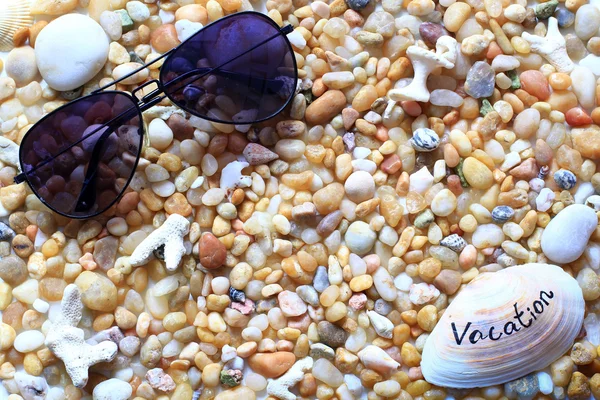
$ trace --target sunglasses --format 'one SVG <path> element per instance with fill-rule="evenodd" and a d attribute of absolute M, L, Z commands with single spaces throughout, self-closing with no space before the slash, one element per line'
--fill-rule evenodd
<path fill-rule="evenodd" d="M 22 139 L 19 152 L 21 173 L 14 178 L 16 183 L 27 182 L 37 197 L 52 210 L 66 217 L 80 219 L 93 217 L 106 211 L 120 199 L 134 175 L 141 154 L 144 131 L 142 112 L 157 104 L 166 98 L 192 115 L 217 123 L 245 125 L 266 120 L 281 112 L 291 101 L 295 93 L 298 77 L 293 49 L 286 36 L 293 28 L 289 25 L 282 28 L 267 16 L 257 12 L 248 11 L 229 15 L 204 27 L 175 48 L 142 67 L 86 96 L 70 102 L 47 115 L 34 125 Z M 132 76 L 164 58 L 158 80 L 149 81 L 134 89 L 131 94 L 106 89 Z M 153 84 L 157 87 L 138 99 L 136 93 Z"/>

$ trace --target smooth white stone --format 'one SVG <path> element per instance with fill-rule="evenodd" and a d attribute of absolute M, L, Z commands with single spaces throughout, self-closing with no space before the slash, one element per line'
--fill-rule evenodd
<path fill-rule="evenodd" d="M 574 261 L 580 257 L 583 253 L 590 237 L 596 228 L 598 223 L 598 219 L 592 208 L 579 204 L 574 204 L 567 207 L 556 215 L 550 222 L 544 230 L 541 239 L 541 247 L 544 254 L 552 261 L 562 264 Z"/>
<path fill-rule="evenodd" d="M 45 337 L 43 333 L 39 331 L 33 330 L 21 332 L 15 339 L 14 342 L 14 348 L 21 353 L 28 353 L 33 351 L 41 347 L 44 343 Z"/>
<path fill-rule="evenodd" d="M 544 372 L 538 372 L 537 375 L 538 382 L 541 394 L 545 394 L 547 395 L 553 392 L 554 385 L 551 377 L 548 373 Z"/>
<path fill-rule="evenodd" d="M 600 57 L 596 56 L 592 54 L 590 54 L 584 58 L 579 62 L 579 66 L 582 67 L 589 69 L 596 76 L 600 76 Z"/>
<path fill-rule="evenodd" d="M 576 204 L 585 204 L 587 198 L 595 194 L 595 190 L 593 186 L 590 182 L 584 182 L 579 185 L 579 186 L 576 191 L 576 192 L 573 197 Z"/>
<path fill-rule="evenodd" d="M 500 245 L 504 241 L 505 237 L 503 232 L 501 228 L 494 224 L 484 224 L 478 226 L 473 234 L 472 239 L 472 243 L 476 248 L 481 249 L 489 247 L 495 247 Z"/>
<path fill-rule="evenodd" d="M 42 76 L 49 86 L 56 90 L 63 91 L 72 90 L 78 88 L 86 83 L 96 75 L 102 68 L 107 60 L 109 49 L 109 39 L 101 26 L 91 18 L 80 14 L 67 14 L 52 21 L 41 31 L 36 40 L 35 51 L 37 66 Z"/>
<path fill-rule="evenodd" d="M 200 30 L 204 26 L 198 22 L 194 22 L 184 19 L 185 20 L 180 20 L 175 23 L 175 26 L 178 38 L 180 42 L 184 41 Z"/>
<path fill-rule="evenodd" d="M 575 69 L 571 72 L 572 86 L 573 91 L 576 95 L 581 106 L 587 109 L 593 108 L 595 103 L 595 86 L 596 79 L 593 72 L 589 68 L 575 67 Z"/>
<path fill-rule="evenodd" d="M 100 383 L 94 388 L 93 392 L 93 396 L 94 400 L 127 400 L 132 394 L 132 388 L 130 384 L 121 380 L 113 378 Z"/>

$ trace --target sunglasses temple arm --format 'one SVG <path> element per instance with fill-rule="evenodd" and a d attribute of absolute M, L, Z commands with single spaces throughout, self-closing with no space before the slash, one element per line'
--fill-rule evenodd
<path fill-rule="evenodd" d="M 116 84 L 127 79 L 148 67 L 149 66 L 167 57 L 179 47 L 176 47 L 163 54 L 159 57 L 146 64 L 145 64 L 126 75 L 110 83 L 99 88 L 91 93 L 97 93 L 102 91 Z M 260 43 L 243 53 L 237 56 L 214 68 L 217 69 L 228 63 L 233 61 L 258 47 L 273 39 L 277 37 L 281 34 L 285 35 L 291 32 L 293 28 L 290 24 L 280 28 L 279 34 L 273 36 Z M 207 74 L 211 72 L 210 70 Z M 168 82 L 170 83 L 174 81 Z"/>
<path fill-rule="evenodd" d="M 197 77 L 193 81 L 185 83 L 188 84 L 192 83 L 216 71 L 220 70 L 220 68 L 234 61 L 252 51 L 276 38 L 283 34 L 284 36 L 293 31 L 293 26 L 289 24 L 281 28 L 280 28 L 278 33 L 255 45 L 249 49 L 224 62 L 219 65 L 208 70 Z M 163 89 L 169 88 L 169 86 L 175 84 L 179 82 L 188 75 L 184 74 L 168 82 L 163 85 Z M 187 74 L 193 73 L 196 73 L 196 71 L 191 71 Z M 172 91 L 180 90 L 180 88 Z"/>
<path fill-rule="evenodd" d="M 173 48 L 150 62 L 145 64 L 126 75 L 114 81 L 99 88 L 92 92 L 92 94 L 101 92 L 106 89 L 118 83 L 127 79 L 148 67 L 149 66 L 165 58 L 171 54 L 177 48 Z"/>

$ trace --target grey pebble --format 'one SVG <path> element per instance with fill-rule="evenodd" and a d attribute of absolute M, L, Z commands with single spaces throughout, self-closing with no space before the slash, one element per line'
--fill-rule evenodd
<path fill-rule="evenodd" d="M 391 312 L 393 308 L 392 307 L 389 303 L 382 299 L 377 299 L 375 302 L 373 310 L 379 314 L 386 316 L 387 315 Z"/>
<path fill-rule="evenodd" d="M 347 5 L 353 10 L 358 11 L 359 11 L 363 9 L 369 4 L 369 0 L 346 0 Z"/>
<path fill-rule="evenodd" d="M 326 288 L 330 286 L 326 267 L 322 266 L 318 266 L 315 275 L 313 279 L 313 286 L 316 291 L 320 293 L 324 291 Z"/>
<path fill-rule="evenodd" d="M 536 374 L 531 374 L 511 382 L 505 383 L 505 390 L 507 397 L 511 398 L 516 397 L 520 399 L 532 399 L 539 391 L 539 383 Z"/>
<path fill-rule="evenodd" d="M 301 299 L 312 306 L 317 307 L 320 305 L 319 300 L 319 296 L 316 290 L 311 286 L 307 285 L 303 285 L 296 288 L 296 292 Z"/>
<path fill-rule="evenodd" d="M 495 82 L 495 74 L 490 65 L 482 61 L 476 61 L 469 71 L 464 86 L 465 92 L 474 98 L 484 98 L 492 96 L 494 92 Z"/>

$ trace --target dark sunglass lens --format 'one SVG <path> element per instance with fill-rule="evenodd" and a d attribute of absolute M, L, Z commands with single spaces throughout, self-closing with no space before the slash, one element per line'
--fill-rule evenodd
<path fill-rule="evenodd" d="M 88 217 L 101 213 L 111 206 L 122 193 L 133 174 L 142 144 L 142 119 L 135 102 L 126 94 L 115 92 L 107 92 L 89 96 L 71 103 L 43 119 L 29 131 L 22 141 L 20 151 L 22 168 L 32 188 L 45 203 L 59 213 L 73 217 Z"/>
<path fill-rule="evenodd" d="M 288 42 L 275 24 L 267 17 L 261 14 L 249 13 L 225 18 L 206 27 L 182 44 L 165 62 L 161 70 L 161 79 L 166 93 L 173 102 L 195 115 L 219 122 L 245 124 L 269 118 L 281 111 L 289 101 L 295 92 L 297 78 L 293 52 Z"/>

